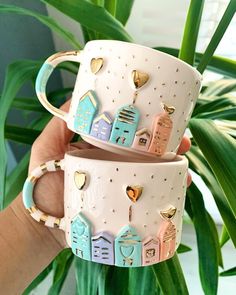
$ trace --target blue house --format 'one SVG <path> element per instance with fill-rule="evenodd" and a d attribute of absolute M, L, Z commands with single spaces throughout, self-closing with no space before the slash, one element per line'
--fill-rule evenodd
<path fill-rule="evenodd" d="M 115 265 L 125 267 L 135 267 L 143 265 L 141 260 L 142 255 L 142 246 L 141 239 L 137 234 L 135 229 L 129 225 L 128 225 L 124 227 L 123 227 L 115 240 Z"/>
<path fill-rule="evenodd" d="M 114 237 L 108 233 L 106 232 L 101 232 L 101 233 L 97 235 L 92 237 L 92 261 L 105 264 L 114 265 Z"/>
<path fill-rule="evenodd" d="M 126 105 L 119 109 L 117 113 L 116 114 L 114 122 L 112 129 L 110 140 L 112 143 L 128 147 L 131 146 L 133 141 L 138 124 L 140 115 L 139 111 L 132 105 Z"/>
<path fill-rule="evenodd" d="M 75 116 L 74 125 L 75 130 L 78 132 L 89 134 L 92 123 L 95 116 L 98 110 L 98 99 L 94 91 L 90 90 L 84 94 L 80 99 L 79 102 Z"/>
<path fill-rule="evenodd" d="M 94 119 L 91 129 L 90 134 L 95 137 L 101 140 L 107 141 L 109 140 L 112 127 L 112 120 L 108 113 L 106 112 L 104 112 Z"/>
<path fill-rule="evenodd" d="M 91 226 L 88 220 L 84 217 L 82 213 L 80 213 L 74 218 L 73 219 L 71 225 L 71 243 L 72 251 L 75 255 L 79 257 L 87 260 L 91 260 Z"/>

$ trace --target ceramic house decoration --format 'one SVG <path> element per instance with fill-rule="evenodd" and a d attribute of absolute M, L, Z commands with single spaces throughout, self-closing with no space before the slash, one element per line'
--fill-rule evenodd
<path fill-rule="evenodd" d="M 133 148 L 144 151 L 147 151 L 149 147 L 151 139 L 151 132 L 146 128 L 142 128 L 136 132 L 132 146 Z"/>
<path fill-rule="evenodd" d="M 89 134 L 92 123 L 95 115 L 96 115 L 98 108 L 98 100 L 94 91 L 90 90 L 87 92 L 80 98 L 78 106 L 76 112 L 75 116 L 74 125 L 75 130 L 82 133 Z"/>
<path fill-rule="evenodd" d="M 92 237 L 92 261 L 105 264 L 113 265 L 114 263 L 114 237 L 108 233 L 106 232 L 101 232 L 101 233 L 97 235 Z"/>
<path fill-rule="evenodd" d="M 153 123 L 153 129 L 152 131 L 153 135 L 150 146 L 148 150 L 150 152 L 155 154 L 159 156 L 163 155 L 165 153 L 170 136 L 172 130 L 173 124 L 171 117 L 170 119 L 170 114 L 171 114 L 175 111 L 174 107 L 168 107 L 167 105 L 163 104 L 163 106 L 164 112 L 156 116 Z"/>
<path fill-rule="evenodd" d="M 95 137 L 101 140 L 108 141 L 109 139 L 112 127 L 112 120 L 108 113 L 106 112 L 103 113 L 94 119 L 91 129 L 90 134 Z"/>
<path fill-rule="evenodd" d="M 140 114 L 138 110 L 132 105 L 126 105 L 122 107 L 117 111 L 114 123 L 112 129 L 110 140 L 112 143 L 128 147 L 132 145 L 133 140 L 137 127 L 139 120 Z"/>
<path fill-rule="evenodd" d="M 129 225 L 122 228 L 115 240 L 115 265 L 120 266 L 125 266 L 134 267 L 141 266 L 141 250 L 142 246 L 141 239 L 137 234 L 135 229 Z"/>
<path fill-rule="evenodd" d="M 176 233 L 176 229 L 174 224 L 170 221 L 163 221 L 162 224 L 161 229 L 159 233 L 160 245 L 160 261 L 166 260 L 167 259 L 173 256 L 175 251 Z"/>
<path fill-rule="evenodd" d="M 155 237 L 149 237 L 145 239 L 142 244 L 142 265 L 144 266 L 154 264 L 159 262 L 160 258 L 160 248 L 159 250 L 160 244 L 159 239 L 158 239 Z"/>
<path fill-rule="evenodd" d="M 72 232 L 71 239 L 71 244 L 72 252 L 79 257 L 87 260 L 91 260 L 91 228 L 90 224 L 83 215 L 84 214 L 80 213 L 72 220 L 71 227 L 71 234 Z"/>

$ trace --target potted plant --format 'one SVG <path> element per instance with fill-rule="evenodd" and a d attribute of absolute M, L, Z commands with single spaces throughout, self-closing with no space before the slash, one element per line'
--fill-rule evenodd
<path fill-rule="evenodd" d="M 196 53 L 196 45 L 204 3 L 204 0 L 191 0 L 186 20 L 181 49 L 159 47 L 155 48 L 178 57 L 196 68 L 202 73 L 207 69 L 220 73 L 225 77 L 221 80 L 204 86 L 197 102 L 189 127 L 192 134 L 192 148 L 187 154 L 191 169 L 199 175 L 211 191 L 224 223 L 220 239 L 214 221 L 206 209 L 202 194 L 194 182 L 188 189 L 185 209 L 192 222 L 196 232 L 199 261 L 199 271 L 202 287 L 205 294 L 209 295 L 217 294 L 219 271 L 223 266 L 221 250 L 225 243 L 230 239 L 236 247 L 236 199 L 235 195 L 236 179 L 236 145 L 235 138 L 236 100 L 234 92 L 236 88 L 236 65 L 235 61 L 213 55 L 229 24 L 236 10 L 236 0 L 230 1 L 218 26 L 204 53 Z M 72 262 L 75 261 L 75 273 L 77 281 L 77 294 L 172 294 L 188 294 L 185 278 L 177 255 L 167 261 L 155 265 L 151 267 L 128 269 L 117 268 L 84 261 L 74 257 L 69 249 L 62 252 L 32 283 L 23 294 L 28 294 L 36 286 L 47 277 L 48 273 L 53 272 L 53 282 L 48 294 L 59 294 Z M 0 201 L 1 208 L 6 207 L 17 195 L 21 190 L 27 171 L 29 156 L 28 151 L 10 175 L 6 175 L 7 159 L 5 140 L 10 140 L 30 146 L 50 119 L 50 115 L 42 110 L 36 97 L 29 102 L 29 98 L 19 98 L 17 95 L 22 86 L 29 81 L 34 81 L 42 61 L 15 61 L 8 67 L 0 102 L 0 133 L 1 139 L 0 143 L 1 157 L 0 164 L 1 178 L 0 182 L 2 194 Z M 117 0 L 106 1 L 68 0 L 44 0 L 43 2 L 57 9 L 77 22 L 81 25 L 85 42 L 95 39 L 114 39 L 132 42 L 132 37 L 125 31 L 125 25 L 129 17 L 134 1 L 130 0 L 125 1 Z M 73 48 L 81 50 L 82 46 L 72 33 L 63 28 L 52 18 L 23 8 L 9 5 L 0 5 L 0 12 L 20 14 L 33 17 L 45 25 L 68 43 Z M 37 113 L 37 119 L 32 120 L 29 126 L 22 127 L 16 126 L 9 126 L 6 121 L 9 111 L 14 108 L 21 110 L 26 110 L 30 113 Z M 71 88 L 61 88 L 54 92 L 48 94 L 55 103 L 70 93 Z M 77 66 L 71 63 L 66 63 L 61 68 L 73 74 L 77 74 Z M 223 275 L 236 275 L 236 268 L 220 273 Z M 178 250 L 179 253 L 191 250 L 187 246 L 181 245 Z"/>

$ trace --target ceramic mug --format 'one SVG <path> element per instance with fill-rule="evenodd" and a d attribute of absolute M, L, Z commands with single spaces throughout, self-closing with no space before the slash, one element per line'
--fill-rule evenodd
<path fill-rule="evenodd" d="M 148 160 L 141 160 L 111 153 L 100 149 L 91 149 L 87 150 L 78 150 L 66 153 L 63 160 L 46 162 L 32 171 L 25 182 L 23 190 L 23 197 L 24 205 L 35 220 L 49 227 L 56 227 L 65 231 L 66 239 L 74 254 L 84 259 L 96 262 L 124 267 L 134 267 L 154 264 L 167 259 L 173 256 L 180 242 L 187 178 L 188 161 L 185 157 L 179 156 L 173 161 L 160 162 Z M 39 210 L 33 199 L 33 192 L 34 186 L 38 179 L 47 172 L 58 170 L 64 170 L 64 217 L 60 219 L 49 215 Z"/>
<path fill-rule="evenodd" d="M 157 157 L 165 159 L 170 159 L 174 158 L 191 115 L 201 87 L 201 76 L 198 71 L 186 63 L 174 57 L 159 51 L 140 45 L 120 41 L 102 40 L 88 42 L 82 51 L 60 52 L 48 58 L 43 65 L 36 80 L 36 92 L 41 103 L 48 111 L 64 120 L 67 124 L 68 128 L 81 135 L 84 140 L 100 148 L 121 154 Z M 45 92 L 47 81 L 53 70 L 58 64 L 65 61 L 72 61 L 80 63 L 79 70 L 72 97 L 70 109 L 68 113 L 54 107 L 47 99 Z"/>

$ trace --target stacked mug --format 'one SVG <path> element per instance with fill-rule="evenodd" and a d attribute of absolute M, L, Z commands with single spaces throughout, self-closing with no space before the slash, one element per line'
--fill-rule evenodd
<path fill-rule="evenodd" d="M 176 154 L 192 112 L 201 87 L 201 76 L 199 72 L 184 62 L 167 54 L 140 45 L 118 41 L 99 40 L 86 43 L 83 51 L 60 52 L 48 58 L 41 68 L 36 81 L 36 92 L 41 103 L 49 112 L 65 121 L 69 129 L 79 134 L 82 139 L 99 148 L 68 151 L 62 160 L 54 160 L 44 163 L 30 173 L 24 184 L 23 193 L 24 204 L 33 218 L 46 226 L 59 228 L 64 231 L 68 245 L 78 257 L 100 263 L 125 267 L 134 267 L 150 265 L 163 261 L 173 256 L 180 242 L 187 180 L 188 160 L 184 157 Z M 48 171 L 64 170 L 64 218 L 58 218 L 41 211 L 34 202 L 33 197 L 34 186 L 38 179 Z M 63 61 L 71 61 L 80 63 L 79 69 L 68 113 L 51 105 L 46 96 L 46 85 L 49 77 L 56 66 Z"/>

